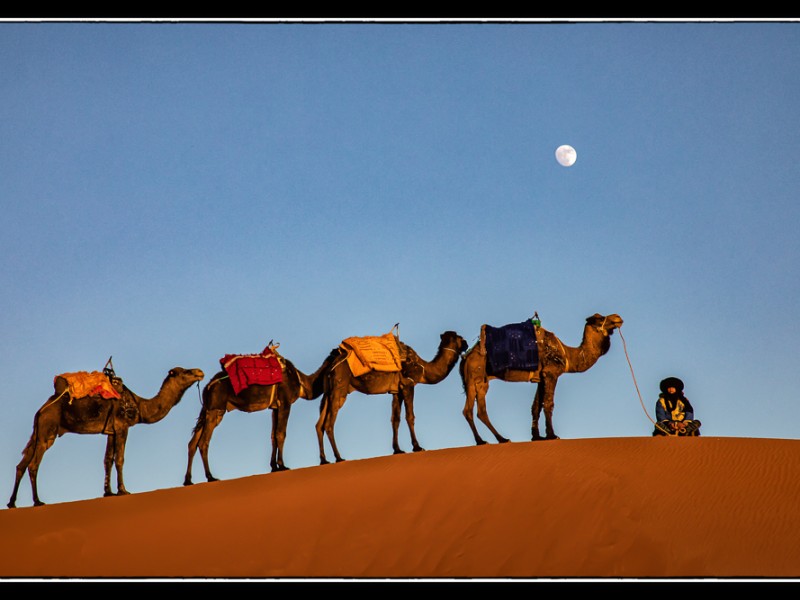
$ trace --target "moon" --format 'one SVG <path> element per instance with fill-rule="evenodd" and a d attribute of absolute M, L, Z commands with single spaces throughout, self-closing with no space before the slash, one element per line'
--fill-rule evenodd
<path fill-rule="evenodd" d="M 574 148 L 569 145 L 561 145 L 556 149 L 555 154 L 557 162 L 565 167 L 570 167 L 577 161 L 577 154 Z"/>

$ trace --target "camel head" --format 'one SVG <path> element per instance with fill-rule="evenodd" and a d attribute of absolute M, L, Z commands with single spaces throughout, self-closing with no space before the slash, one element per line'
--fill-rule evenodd
<path fill-rule="evenodd" d="M 200 368 L 188 369 L 180 367 L 175 367 L 169 371 L 167 378 L 172 379 L 182 387 L 184 384 L 187 388 L 194 383 L 200 381 L 204 378 L 204 373 Z"/>
<path fill-rule="evenodd" d="M 604 336 L 611 336 L 614 330 L 622 326 L 623 322 L 622 318 L 618 314 L 613 314 L 605 316 L 596 313 L 586 319 L 587 327 L 593 327 Z"/>
<path fill-rule="evenodd" d="M 204 378 L 204 372 L 198 368 L 188 369 L 180 367 L 175 367 L 170 369 L 163 383 L 159 392 L 159 396 L 169 400 L 166 401 L 172 405 L 177 405 L 180 401 L 185 391 L 192 385 L 200 381 Z"/>
<path fill-rule="evenodd" d="M 454 331 L 447 331 L 442 333 L 440 337 L 441 341 L 440 348 L 450 348 L 456 351 L 459 355 L 464 353 L 467 350 L 468 346 L 467 342 L 459 335 Z"/>

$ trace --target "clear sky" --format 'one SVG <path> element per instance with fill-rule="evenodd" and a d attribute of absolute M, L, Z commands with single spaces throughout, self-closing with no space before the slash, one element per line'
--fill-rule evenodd
<path fill-rule="evenodd" d="M 499 326 L 538 315 L 566 345 L 579 345 L 586 316 L 616 312 L 625 320 L 608 353 L 586 373 L 563 375 L 556 390 L 555 427 L 562 439 L 649 436 L 658 383 L 664 376 L 682 377 L 707 437 L 797 438 L 797 320 L 800 196 L 800 23 L 790 22 L 142 23 L 0 23 L 0 195 L 4 225 L 0 243 L 0 342 L 3 418 L 0 427 L 0 493 L 4 507 L 36 412 L 52 393 L 57 373 L 101 370 L 109 357 L 128 387 L 144 397 L 154 396 L 171 366 L 202 367 L 209 381 L 224 354 L 260 352 L 271 339 L 299 369 L 310 374 L 345 337 L 384 334 L 398 321 L 400 337 L 426 359 L 433 358 L 442 332 L 453 329 L 473 344 L 483 323 Z M 191 429 L 199 413 L 199 388 L 193 387 L 163 421 L 129 430 L 124 481 L 133 493 L 182 486 Z M 102 497 L 104 436 L 66 434 L 46 453 L 39 474 L 39 494 L 47 504 Z M 215 432 L 210 451 L 213 472 L 222 480 L 268 473 L 271 414 L 230 412 Z M 416 388 L 416 434 L 428 450 L 473 445 L 456 370 L 441 384 Z M 339 449 L 349 461 L 391 454 L 390 397 L 354 393 L 339 414 L 336 430 Z M 495 426 L 514 442 L 529 442 L 533 384 L 492 382 L 487 407 Z M 315 430 L 319 401 L 298 400 L 292 411 L 284 457 L 290 468 L 320 468 Z M 574 166 L 561 167 L 553 153 L 563 143 L 578 150 Z M 31 506 L 28 478 L 21 483 L 18 506 Z M 200 456 L 195 457 L 194 481 L 204 483 Z M 401 446 L 411 449 L 403 422 Z"/>

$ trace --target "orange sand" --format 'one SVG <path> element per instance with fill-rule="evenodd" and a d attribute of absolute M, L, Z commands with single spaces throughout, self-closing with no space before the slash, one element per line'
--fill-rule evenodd
<path fill-rule="evenodd" d="M 800 577 L 800 440 L 713 437 L 675 438 L 633 437 L 524 442 L 455 448 L 353 461 L 130 495 L 0 511 L 0 578 L 33 578 L 348 579 L 753 578 L 786 579 Z"/>

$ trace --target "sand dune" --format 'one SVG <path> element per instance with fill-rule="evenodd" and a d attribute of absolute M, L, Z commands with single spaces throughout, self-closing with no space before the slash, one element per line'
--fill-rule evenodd
<path fill-rule="evenodd" d="M 748 578 L 792 579 L 800 576 L 800 440 L 704 437 L 686 439 L 634 437 L 495 444 L 366 459 L 117 497 L 0 511 L 0 577 L 7 578 L 351 579 Z"/>

